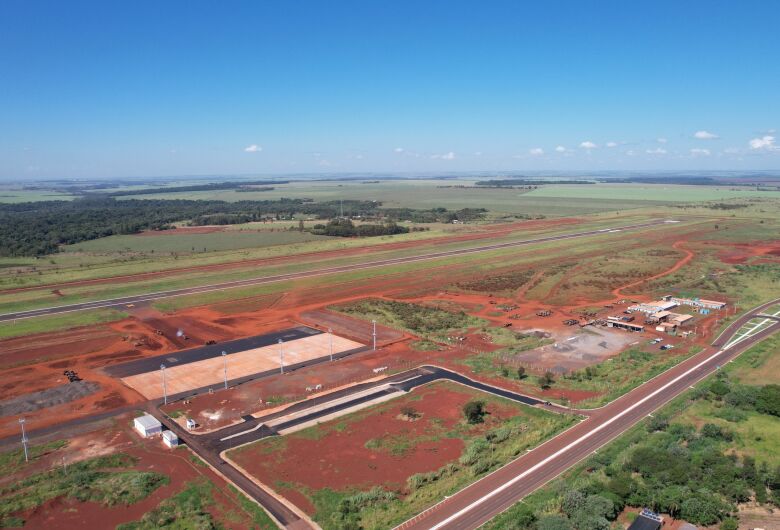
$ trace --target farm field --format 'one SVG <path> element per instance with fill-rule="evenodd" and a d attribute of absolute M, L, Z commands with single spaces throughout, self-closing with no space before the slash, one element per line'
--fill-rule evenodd
<path fill-rule="evenodd" d="M 46 201 L 74 200 L 76 196 L 70 194 L 43 190 L 30 190 L 4 189 L 0 185 L 0 203 L 6 203 L 13 204 L 29 202 Z"/>
<path fill-rule="evenodd" d="M 261 441 L 228 452 L 227 456 L 262 482 L 294 502 L 308 513 L 325 529 L 342 529 L 350 522 L 356 522 L 367 529 L 388 528 L 493 469 L 526 449 L 537 445 L 574 421 L 573 416 L 557 415 L 497 398 L 451 383 L 435 383 L 388 402 L 290 434 Z M 462 407 L 471 400 L 483 400 L 487 412 L 482 423 L 470 425 L 465 421 Z"/>
<path fill-rule="evenodd" d="M 693 202 L 723 200 L 742 198 L 780 198 L 780 192 L 764 191 L 758 191 L 747 187 L 743 188 L 728 186 L 670 185 L 655 184 L 651 185 L 633 184 L 612 184 L 607 183 L 587 185 L 547 185 L 528 192 L 528 198 L 554 198 L 643 201 L 662 202 Z"/>
<path fill-rule="evenodd" d="M 454 181 L 428 180 L 398 181 L 387 181 L 374 184 L 365 184 L 341 181 L 304 183 L 300 182 L 273 186 L 274 190 L 258 192 L 227 190 L 208 192 L 181 192 L 132 196 L 133 198 L 174 199 L 184 199 L 195 200 L 207 198 L 232 202 L 244 200 L 267 200 L 283 198 L 308 198 L 316 200 L 379 200 L 385 208 L 405 207 L 419 209 L 442 207 L 455 210 L 465 208 L 485 208 L 496 215 L 544 215 L 548 217 L 557 217 L 645 207 L 649 205 L 675 202 L 672 198 L 648 199 L 638 199 L 634 197 L 610 197 L 608 192 L 601 196 L 577 198 L 564 196 L 565 201 L 553 196 L 530 197 L 526 189 L 505 189 L 472 187 L 474 181 L 460 180 Z"/>

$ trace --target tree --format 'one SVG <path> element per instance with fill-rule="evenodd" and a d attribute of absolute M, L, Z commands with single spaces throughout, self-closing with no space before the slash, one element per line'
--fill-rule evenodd
<path fill-rule="evenodd" d="M 554 375 L 551 371 L 546 371 L 543 376 L 539 380 L 539 384 L 541 389 L 547 389 L 555 382 Z"/>
<path fill-rule="evenodd" d="M 469 424 L 476 424 L 484 422 L 484 416 L 486 412 L 484 408 L 485 402 L 473 400 L 466 403 L 463 407 L 463 413 L 465 418 Z"/>
<path fill-rule="evenodd" d="M 523 366 L 519 366 L 517 369 L 517 378 L 521 380 L 525 378 L 526 376 L 526 370 Z"/>
<path fill-rule="evenodd" d="M 303 220 L 301 219 L 298 224 L 298 231 L 300 232 L 304 232 L 305 228 L 305 225 Z"/>
<path fill-rule="evenodd" d="M 681 518 L 693 523 L 707 526 L 715 524 L 726 515 L 727 507 L 712 494 L 706 492 L 702 492 L 694 496 L 690 496 L 683 501 L 681 505 L 680 514 Z"/>
<path fill-rule="evenodd" d="M 776 416 L 780 416 L 780 385 L 774 384 L 766 385 L 760 389 L 756 398 L 756 408 L 759 412 Z"/>
<path fill-rule="evenodd" d="M 409 406 L 405 406 L 401 408 L 401 414 L 407 418 L 411 420 L 417 419 L 420 415 L 418 411 L 413 407 Z"/>

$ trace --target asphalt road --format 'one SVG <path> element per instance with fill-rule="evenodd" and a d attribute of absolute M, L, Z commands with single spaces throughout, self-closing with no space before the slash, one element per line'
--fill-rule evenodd
<path fill-rule="evenodd" d="M 523 498 L 581 461 L 677 396 L 753 345 L 780 329 L 780 321 L 762 332 L 726 350 L 721 349 L 741 326 L 763 310 L 779 301 L 775 300 L 752 310 L 739 318 L 717 337 L 712 346 L 649 381 L 607 405 L 594 411 L 587 419 L 521 457 L 490 474 L 397 527 L 397 530 L 436 530 L 440 529 L 459 530 L 476 529 Z"/>
<path fill-rule="evenodd" d="M 173 367 L 218 357 L 225 351 L 227 355 L 276 344 L 280 339 L 286 342 L 303 338 L 309 336 L 321 334 L 320 330 L 304 326 L 300 326 L 261 335 L 204 346 L 141 359 L 107 367 L 103 370 L 109 375 L 119 378 L 130 376 L 157 370 L 162 363 L 167 367 Z"/>
<path fill-rule="evenodd" d="M 278 282 L 354 271 L 416 262 L 522 246 L 545 242 L 573 239 L 596 235 L 610 235 L 617 232 L 661 225 L 667 222 L 666 220 L 655 220 L 649 222 L 597 230 L 593 230 L 476 247 L 374 261 L 364 263 L 325 268 L 309 271 L 292 273 L 171 290 L 131 296 L 8 313 L 0 315 L 1 322 L 101 308 L 121 308 L 128 305 L 182 296 Z"/>
<path fill-rule="evenodd" d="M 379 398 L 390 393 L 399 392 L 408 392 L 420 386 L 441 380 L 448 380 L 498 396 L 531 406 L 544 405 L 541 400 L 475 381 L 455 372 L 435 366 L 423 366 L 374 382 L 355 386 L 325 395 L 318 399 L 312 399 L 297 403 L 279 412 L 257 418 L 248 415 L 243 422 L 205 435 L 196 435 L 202 445 L 210 451 L 217 453 L 276 434 L 278 432 Z M 298 412 L 294 419 L 275 425 L 273 429 L 263 426 L 265 422 Z M 344 400 L 329 406 L 327 404 L 358 393 L 363 394 L 350 400 Z M 364 393 L 374 387 L 378 388 L 375 392 Z M 312 409 L 311 413 L 305 414 L 306 409 Z"/>

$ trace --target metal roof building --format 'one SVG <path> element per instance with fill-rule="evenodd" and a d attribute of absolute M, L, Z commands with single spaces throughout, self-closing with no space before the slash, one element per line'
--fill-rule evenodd
<path fill-rule="evenodd" d="M 147 437 L 156 435 L 162 433 L 162 425 L 158 420 L 149 414 L 145 414 L 134 419 L 134 427 L 142 436 Z"/>

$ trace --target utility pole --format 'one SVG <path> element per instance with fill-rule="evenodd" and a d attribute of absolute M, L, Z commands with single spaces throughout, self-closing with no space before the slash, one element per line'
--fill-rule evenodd
<path fill-rule="evenodd" d="M 22 437 L 21 439 L 23 447 L 25 458 L 25 462 L 29 462 L 28 450 L 27 445 L 28 440 L 26 434 L 24 424 L 25 426 L 25 418 L 21 418 L 18 420 L 21 427 Z"/>
<path fill-rule="evenodd" d="M 164 398 L 164 404 L 167 405 L 167 390 L 166 381 L 165 370 L 165 366 L 166 365 L 162 364 L 160 366 L 162 378 L 162 382 Z"/>
<path fill-rule="evenodd" d="M 283 344 L 283 340 L 279 338 L 278 342 L 279 346 L 280 362 L 280 373 L 284 375 L 284 359 Z"/>
<path fill-rule="evenodd" d="M 224 364 L 224 387 L 227 391 L 228 386 L 227 371 L 227 355 L 226 351 L 222 351 L 221 354 L 223 358 Z"/>
<path fill-rule="evenodd" d="M 329 340 L 329 347 L 330 361 L 333 362 L 333 333 L 331 328 L 328 328 Z"/>
<path fill-rule="evenodd" d="M 372 320 L 372 334 L 373 350 L 376 351 L 376 340 L 377 336 L 376 331 L 376 320 Z"/>

